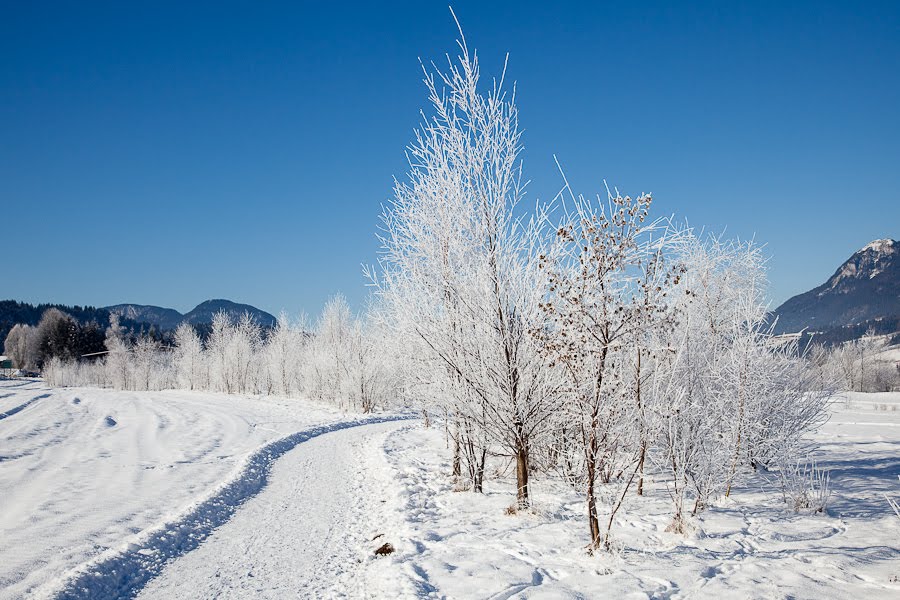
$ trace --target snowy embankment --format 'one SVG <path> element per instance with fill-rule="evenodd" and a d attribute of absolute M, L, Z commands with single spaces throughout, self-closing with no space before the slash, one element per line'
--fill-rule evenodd
<path fill-rule="evenodd" d="M 392 540 L 399 552 L 387 560 L 368 562 L 371 595 L 386 598 L 417 596 L 463 598 L 734 598 L 900 598 L 900 523 L 883 495 L 900 496 L 900 394 L 849 394 L 849 402 L 836 402 L 832 419 L 818 434 L 818 464 L 830 470 L 832 493 L 826 514 L 796 514 L 783 503 L 776 484 L 760 475 L 747 478 L 731 498 L 707 509 L 695 523 L 694 532 L 686 537 L 664 531 L 672 518 L 664 481 L 651 482 L 644 499 L 632 495 L 613 531 L 620 549 L 617 554 L 588 556 L 584 500 L 564 484 L 537 477 L 533 482 L 534 510 L 508 517 L 505 509 L 515 502 L 514 473 L 488 480 L 484 497 L 456 491 L 447 474 L 450 468 L 443 431 L 415 426 L 388 439 L 384 449 L 398 479 L 400 508 Z"/>
<path fill-rule="evenodd" d="M 92 389 L 49 390 L 38 381 L 1 381 L 0 392 L 0 598 L 43 597 L 57 594 L 65 585 L 66 595 L 104 597 L 133 593 L 158 572 L 166 560 L 192 550 L 264 486 L 274 461 L 297 445 L 320 434 L 362 423 L 357 420 L 306 402 L 265 398 L 247 398 L 186 392 L 120 392 Z"/>

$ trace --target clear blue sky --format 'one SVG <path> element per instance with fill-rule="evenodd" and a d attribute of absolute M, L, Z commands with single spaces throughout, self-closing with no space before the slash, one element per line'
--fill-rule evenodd
<path fill-rule="evenodd" d="M 379 206 L 392 194 L 392 177 L 405 173 L 404 152 L 425 99 L 417 57 L 437 59 L 454 48 L 456 31 L 445 2 L 346 3 L 5 2 L 0 17 L 0 204 L 5 272 L 0 278 L 0 298 L 100 305 L 135 301 L 187 310 L 206 298 L 225 297 L 271 311 L 316 312 L 329 294 L 340 290 L 359 306 L 366 292 L 359 264 L 376 260 Z M 454 7 L 488 74 L 498 72 L 509 50 L 509 76 L 517 81 L 531 199 L 552 197 L 560 183 L 551 155 L 558 154 L 574 186 L 585 192 L 600 191 L 603 177 L 626 193 L 653 192 L 659 214 L 677 213 L 695 225 L 767 242 L 774 303 L 819 284 L 851 253 L 876 237 L 900 237 L 900 2 L 718 2 L 688 5 L 679 2 L 515 3 L 455 2 Z"/>

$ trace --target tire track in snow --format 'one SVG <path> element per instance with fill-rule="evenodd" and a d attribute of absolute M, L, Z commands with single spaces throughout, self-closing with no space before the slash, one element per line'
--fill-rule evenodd
<path fill-rule="evenodd" d="M 220 526 L 226 523 L 241 506 L 264 489 L 275 461 L 300 444 L 323 434 L 355 427 L 407 419 L 402 416 L 389 416 L 332 423 L 297 432 L 271 442 L 254 452 L 247 460 L 237 477 L 229 482 L 177 520 L 166 524 L 121 552 L 83 568 L 68 581 L 56 596 L 59 600 L 134 597 L 149 581 L 160 573 L 168 562 L 195 549 Z"/>
<path fill-rule="evenodd" d="M 37 396 L 28 401 L 5 412 L 0 414 L 0 420 L 2 420 L 12 416 L 23 410 L 32 404 L 39 400 L 47 398 L 53 395 L 49 393 L 45 393 Z"/>

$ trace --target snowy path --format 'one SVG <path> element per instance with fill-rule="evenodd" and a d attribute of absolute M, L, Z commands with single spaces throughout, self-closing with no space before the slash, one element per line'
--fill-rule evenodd
<path fill-rule="evenodd" d="M 79 568 L 117 555 L 146 538 L 147 534 L 178 518 L 226 482 L 235 479 L 255 451 L 284 435 L 348 418 L 307 402 L 267 398 L 248 398 L 187 392 L 147 392 L 135 393 L 90 389 L 49 389 L 37 381 L 0 381 L 0 512 L 0 599 L 50 597 Z"/>
<path fill-rule="evenodd" d="M 379 449 L 388 435 L 407 423 L 388 422 L 344 429 L 316 437 L 298 446 L 275 463 L 267 487 L 237 512 L 231 520 L 216 530 L 200 547 L 169 564 L 158 577 L 147 584 L 138 598 L 288 598 L 359 597 L 365 595 L 364 578 L 356 576 L 360 566 L 371 554 L 372 538 L 383 531 L 384 524 L 378 516 L 389 486 L 387 466 Z M 381 458 L 382 465 L 371 464 Z"/>

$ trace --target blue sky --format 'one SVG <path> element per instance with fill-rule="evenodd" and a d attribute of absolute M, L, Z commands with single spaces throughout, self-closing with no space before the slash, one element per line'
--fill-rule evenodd
<path fill-rule="evenodd" d="M 329 295 L 340 290 L 358 307 L 367 293 L 359 265 L 376 260 L 379 206 L 392 195 L 392 178 L 405 172 L 404 152 L 425 100 L 417 58 L 438 59 L 455 49 L 456 30 L 445 2 L 327 3 L 4 3 L 0 20 L 0 190 L 6 271 L 0 280 L 0 298 L 99 305 L 136 301 L 188 310 L 206 298 L 225 297 L 269 310 L 316 313 Z M 900 3 L 761 2 L 696 4 L 641 2 L 556 3 L 520 1 L 506 3 L 454 2 L 454 7 L 488 74 L 498 73 L 509 51 L 509 77 L 517 81 L 530 200 L 552 197 L 561 184 L 552 157 L 558 155 L 574 187 L 588 194 L 601 190 L 604 178 L 627 193 L 653 192 L 658 214 L 675 213 L 695 225 L 767 243 L 774 303 L 822 283 L 851 253 L 874 238 L 900 236 Z"/>

